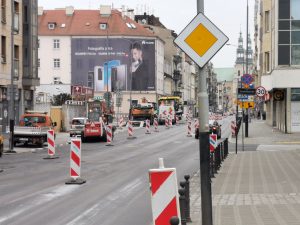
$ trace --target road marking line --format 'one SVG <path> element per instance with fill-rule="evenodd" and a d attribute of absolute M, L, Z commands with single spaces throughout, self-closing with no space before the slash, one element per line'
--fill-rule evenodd
<path fill-rule="evenodd" d="M 74 191 L 80 187 L 78 186 L 62 186 L 58 187 L 53 187 L 53 191 L 47 193 L 41 194 L 35 199 L 30 203 L 26 205 L 21 205 L 22 208 L 18 210 L 19 209 L 13 210 L 15 211 L 2 217 L 0 217 L 0 224 L 5 221 L 15 217 L 18 216 L 24 212 L 29 210 L 34 207 L 44 204 L 55 199 L 64 195 L 66 195 Z"/>
<path fill-rule="evenodd" d="M 92 217 L 99 215 L 104 210 L 102 209 L 106 208 L 115 203 L 118 199 L 125 198 L 131 194 L 131 193 L 136 192 L 136 190 L 142 183 L 142 182 L 141 178 L 137 178 L 139 179 L 136 179 L 132 182 L 128 184 L 124 187 L 120 189 L 119 189 L 106 197 L 90 208 L 85 211 L 74 219 L 65 225 L 82 225 L 86 224 L 86 222 L 87 218 L 92 221 Z"/>

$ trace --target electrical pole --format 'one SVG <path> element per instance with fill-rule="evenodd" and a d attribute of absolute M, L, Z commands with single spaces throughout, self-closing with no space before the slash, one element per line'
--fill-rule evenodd
<path fill-rule="evenodd" d="M 247 20 L 246 25 L 246 74 L 248 74 L 248 41 L 249 43 L 248 36 L 248 15 L 249 17 L 248 12 L 249 14 L 248 0 L 247 1 L 247 16 L 246 14 L 247 19 L 245 20 Z M 248 112 L 248 108 L 246 108 L 245 123 L 245 137 L 248 137 L 248 115 L 249 117 Z M 244 117 L 243 118 L 244 120 Z"/>
<path fill-rule="evenodd" d="M 213 225 L 212 216 L 212 194 L 211 190 L 210 169 L 209 171 L 210 165 L 210 155 L 209 144 L 208 115 L 209 111 L 208 107 L 209 107 L 208 99 L 206 78 L 207 76 L 205 68 L 206 67 L 202 68 L 198 67 L 199 72 L 198 79 L 198 95 L 199 129 L 199 149 L 200 159 L 201 195 L 202 225 Z M 197 13 L 204 13 L 204 0 L 197 0 Z"/>

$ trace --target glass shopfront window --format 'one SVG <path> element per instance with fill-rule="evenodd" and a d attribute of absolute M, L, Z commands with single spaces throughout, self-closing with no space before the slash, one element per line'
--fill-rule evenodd
<path fill-rule="evenodd" d="M 300 18 L 300 0 L 290 0 L 291 10 L 291 19 L 294 20 L 299 20 Z"/>
<path fill-rule="evenodd" d="M 300 101 L 300 88 L 292 88 L 291 91 L 291 101 Z"/>
<path fill-rule="evenodd" d="M 300 6 L 300 0 L 279 0 L 279 15 L 278 28 L 279 26 L 278 35 L 278 65 L 300 65 Z"/>

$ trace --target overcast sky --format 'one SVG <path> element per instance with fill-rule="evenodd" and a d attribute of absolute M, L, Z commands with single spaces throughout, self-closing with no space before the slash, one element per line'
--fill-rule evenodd
<path fill-rule="evenodd" d="M 39 6 L 43 6 L 46 9 L 63 8 L 71 5 L 75 7 L 75 9 L 98 9 L 102 5 L 108 4 L 113 6 L 115 8 L 121 8 L 123 4 L 128 8 L 132 8 L 138 13 L 146 11 L 151 14 L 153 13 L 156 17 L 159 17 L 161 22 L 169 29 L 175 30 L 178 35 L 181 32 L 197 14 L 197 0 L 147 0 L 149 1 L 143 0 L 38 0 Z M 229 43 L 237 46 L 238 42 L 239 32 L 242 31 L 244 39 L 244 47 L 246 40 L 246 12 L 247 0 L 204 0 L 205 14 L 213 23 L 229 37 Z M 233 67 L 236 56 L 236 46 L 224 46 L 212 59 L 215 68 L 224 67 Z M 253 39 L 254 24 L 253 26 L 254 4 L 255 0 L 249 0 L 249 31 Z"/>

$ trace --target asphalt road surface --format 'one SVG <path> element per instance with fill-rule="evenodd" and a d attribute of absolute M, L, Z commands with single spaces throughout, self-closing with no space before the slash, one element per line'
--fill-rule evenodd
<path fill-rule="evenodd" d="M 84 143 L 82 147 L 82 157 L 81 178 L 85 179 L 86 183 L 82 185 L 64 185 L 69 178 L 69 152 L 70 146 L 64 144 L 56 148 L 58 159 L 47 160 L 43 159 L 47 154 L 46 150 L 27 151 L 17 154 L 4 155 L 0 160 L 0 169 L 4 169 L 0 176 L 0 224 L 6 225 L 79 225 L 83 224 L 120 225 L 126 224 L 135 225 L 149 225 L 152 221 L 151 205 L 148 173 L 149 169 L 158 168 L 158 158 L 164 158 L 165 167 L 176 167 L 178 182 L 183 180 L 183 176 L 187 174 L 192 175 L 199 170 L 199 157 L 198 140 L 186 136 L 187 129 L 184 124 L 170 129 L 160 126 L 160 133 L 145 134 L 145 128 L 136 129 L 134 135 L 138 137 L 133 140 L 128 140 L 126 130 L 117 133 L 113 142 L 114 146 L 105 146 L 105 143 Z"/>

